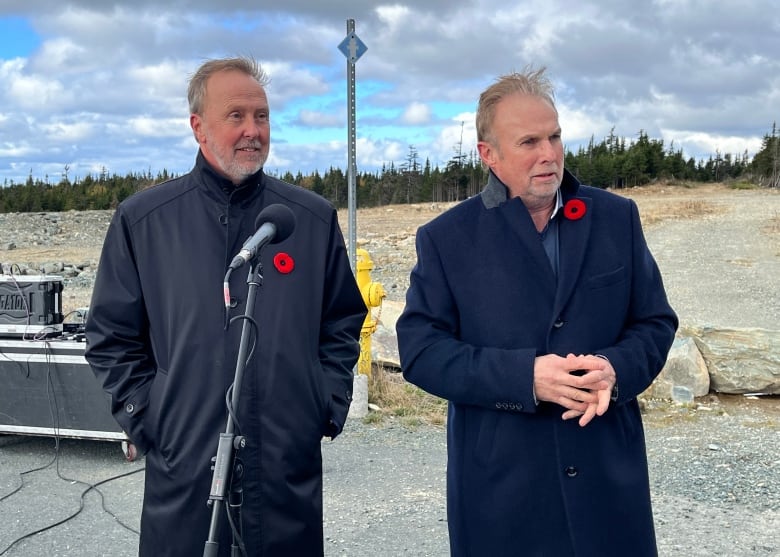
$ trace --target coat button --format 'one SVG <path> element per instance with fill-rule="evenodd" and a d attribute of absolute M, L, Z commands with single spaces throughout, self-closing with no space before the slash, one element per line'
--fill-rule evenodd
<path fill-rule="evenodd" d="M 564 322 L 560 317 L 554 322 L 553 327 L 557 329 L 558 328 L 562 327 L 564 324 Z"/>
<path fill-rule="evenodd" d="M 128 414 L 132 414 L 134 410 L 134 406 L 133 403 L 128 403 L 125 408 L 125 409 Z"/>
<path fill-rule="evenodd" d="M 239 302 L 237 298 L 235 297 L 230 297 L 229 304 L 229 305 L 231 308 L 235 308 L 237 307 Z"/>
<path fill-rule="evenodd" d="M 219 216 L 219 220 L 220 224 L 225 225 L 229 222 L 228 221 L 227 215 L 222 214 L 222 215 Z"/>
<path fill-rule="evenodd" d="M 566 475 L 571 478 L 577 476 L 578 472 L 575 466 L 567 466 L 565 470 Z"/>

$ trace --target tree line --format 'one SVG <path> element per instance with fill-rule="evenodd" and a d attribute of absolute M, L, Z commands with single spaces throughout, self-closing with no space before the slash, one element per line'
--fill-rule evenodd
<path fill-rule="evenodd" d="M 707 182 L 744 181 L 763 187 L 780 187 L 780 136 L 774 123 L 771 133 L 765 135 L 759 152 L 751 159 L 747 152 L 737 155 L 716 153 L 705 160 L 686 159 L 680 149 L 659 139 L 651 139 L 644 131 L 640 131 L 636 140 L 628 141 L 611 133 L 598 143 L 592 138 L 588 145 L 577 150 L 565 152 L 565 166 L 583 183 L 602 188 L 637 187 L 660 180 L 684 182 Z M 454 155 L 443 167 L 433 166 L 427 157 L 423 162 L 414 146 L 410 146 L 405 160 L 398 164 L 391 163 L 374 172 L 359 172 L 356 177 L 356 202 L 359 207 L 417 203 L 458 201 L 479 193 L 486 182 L 488 174 L 474 151 L 464 153 L 456 146 Z M 69 179 L 69 167 L 65 166 L 61 177 L 55 184 L 47 177 L 43 180 L 33 177 L 31 172 L 25 183 L 18 184 L 6 181 L 0 189 L 0 212 L 51 212 L 113 209 L 125 198 L 140 190 L 166 181 L 176 176 L 166 170 L 153 175 L 151 170 L 121 176 L 104 170 L 94 177 L 90 174 L 73 180 Z M 318 171 L 309 174 L 285 172 L 277 177 L 320 194 L 339 208 L 346 207 L 348 202 L 347 175 L 341 168 L 331 167 L 322 174 Z"/>

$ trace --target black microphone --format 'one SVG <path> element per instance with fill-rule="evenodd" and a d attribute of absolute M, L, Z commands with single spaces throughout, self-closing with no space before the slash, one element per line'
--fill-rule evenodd
<path fill-rule="evenodd" d="M 255 223 L 257 230 L 245 243 L 240 251 L 231 262 L 229 269 L 235 270 L 254 258 L 267 243 L 278 243 L 288 238 L 295 228 L 295 217 L 293 213 L 287 206 L 280 204 L 272 204 L 263 209 L 257 217 Z"/>

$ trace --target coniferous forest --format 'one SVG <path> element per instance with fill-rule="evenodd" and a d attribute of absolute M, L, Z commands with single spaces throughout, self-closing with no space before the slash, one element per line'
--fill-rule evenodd
<path fill-rule="evenodd" d="M 565 167 L 583 183 L 602 188 L 620 188 L 641 186 L 663 180 L 680 183 L 737 181 L 763 187 L 780 187 L 780 134 L 774 124 L 771 133 L 764 136 L 760 151 L 751 159 L 748 154 L 722 154 L 717 152 L 705 160 L 685 159 L 683 152 L 672 144 L 665 146 L 663 140 L 652 139 L 642 130 L 637 139 L 629 141 L 612 133 L 597 144 L 593 138 L 587 146 L 565 153 Z M 428 159 L 423 161 L 414 147 L 410 146 L 406 159 L 398 164 L 392 163 L 375 172 L 358 172 L 356 179 L 356 200 L 358 208 L 395 204 L 458 201 L 479 193 L 487 180 L 487 169 L 482 167 L 476 152 L 462 153 L 458 148 L 444 167 L 432 166 Z M 149 171 L 121 176 L 104 171 L 96 176 L 88 175 L 70 179 L 67 164 L 58 180 L 34 178 L 32 171 L 24 184 L 6 183 L 0 189 L 0 212 L 24 212 L 113 209 L 125 198 L 137 191 L 163 182 L 175 176 L 164 170 L 155 174 Z M 348 202 L 347 174 L 339 168 L 331 167 L 322 174 L 318 171 L 308 174 L 287 172 L 277 177 L 294 184 L 315 191 L 340 208 L 346 207 Z"/>

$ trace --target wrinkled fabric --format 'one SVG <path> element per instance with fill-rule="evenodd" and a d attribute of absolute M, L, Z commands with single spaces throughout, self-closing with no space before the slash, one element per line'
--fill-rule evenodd
<path fill-rule="evenodd" d="M 231 275 L 227 316 L 223 282 L 228 265 L 256 229 L 255 219 L 264 207 L 279 202 L 295 214 L 296 226 L 290 238 L 264 247 L 259 258 L 262 278 L 251 313 L 249 357 L 240 391 L 236 432 L 246 438 L 246 447 L 238 454 L 245 469 L 243 484 L 243 538 L 250 556 L 321 555 L 323 551 L 321 437 L 336 437 L 344 424 L 351 399 L 353 368 L 359 353 L 358 337 L 366 309 L 353 276 L 334 208 L 321 197 L 259 172 L 235 189 L 216 174 L 199 154 L 195 168 L 188 174 L 136 194 L 119 205 L 106 235 L 88 319 L 86 358 L 111 398 L 113 415 L 140 452 L 146 453 L 146 474 L 139 555 L 152 557 L 201 555 L 208 536 L 212 510 L 207 505 L 212 476 L 210 466 L 227 419 L 225 395 L 234 378 L 248 292 L 248 264 Z M 228 555 L 231 541 L 229 523 L 221 516 L 220 555 Z"/>

